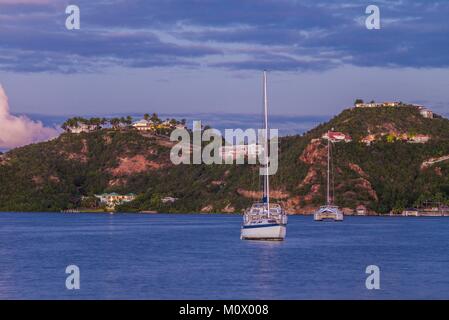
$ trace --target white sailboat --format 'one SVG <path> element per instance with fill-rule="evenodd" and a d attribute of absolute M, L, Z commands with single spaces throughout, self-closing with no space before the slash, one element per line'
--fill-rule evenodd
<path fill-rule="evenodd" d="M 268 158 L 268 111 L 267 88 L 267 74 L 264 70 L 263 79 L 264 118 L 264 130 L 265 128 L 264 147 L 265 164 L 263 167 L 265 171 L 263 186 L 263 197 L 261 202 L 254 203 L 250 208 L 245 211 L 243 218 L 243 223 L 241 229 L 241 239 L 246 240 L 267 240 L 280 241 L 284 240 L 286 234 L 287 216 L 280 204 L 274 203 L 270 203 L 269 173 Z"/>
<path fill-rule="evenodd" d="M 314 214 L 314 220 L 317 221 L 329 220 L 334 221 L 343 221 L 344 217 L 343 213 L 338 206 L 334 205 L 330 194 L 330 163 L 331 155 L 330 150 L 331 146 L 330 137 L 330 131 L 328 131 L 327 138 L 328 142 L 327 149 L 327 188 L 326 205 L 320 207 Z"/>

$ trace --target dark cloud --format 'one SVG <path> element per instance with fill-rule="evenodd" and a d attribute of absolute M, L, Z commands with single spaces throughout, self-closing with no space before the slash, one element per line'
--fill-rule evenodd
<path fill-rule="evenodd" d="M 193 67 L 202 65 L 241 70 L 247 69 L 296 70 L 324 70 L 346 64 L 359 66 L 428 68 L 449 66 L 449 44 L 447 40 L 449 29 L 449 3 L 445 1 L 404 0 L 400 1 L 372 1 L 368 4 L 380 5 L 382 30 L 367 30 L 364 25 L 366 1 L 295 0 L 261 0 L 257 1 L 241 0 L 172 0 L 168 1 L 128 0 L 76 1 L 81 9 L 81 31 L 65 31 L 65 2 L 48 0 L 36 3 L 0 4 L 0 51 L 0 69 L 20 72 L 87 72 L 115 65 L 136 68 L 148 68 L 158 66 L 186 66 Z"/>

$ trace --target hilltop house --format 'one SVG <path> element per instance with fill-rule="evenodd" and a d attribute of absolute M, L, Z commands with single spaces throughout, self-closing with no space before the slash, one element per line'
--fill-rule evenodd
<path fill-rule="evenodd" d="M 398 107 L 402 105 L 404 105 L 400 102 L 386 102 L 380 103 L 373 102 L 369 103 L 356 103 L 355 106 L 357 108 L 372 108 L 391 107 Z M 419 109 L 420 114 L 425 118 L 427 118 L 432 119 L 434 116 L 432 111 L 425 107 L 420 105 L 413 104 L 412 106 Z"/>
<path fill-rule="evenodd" d="M 95 125 L 90 125 L 81 123 L 76 126 L 72 126 L 67 128 L 67 132 L 73 133 L 75 134 L 79 134 L 83 132 L 91 132 L 97 129 Z"/>
<path fill-rule="evenodd" d="M 343 141 L 347 143 L 352 141 L 352 138 L 348 135 L 341 132 L 340 132 L 328 131 L 330 132 L 326 132 L 322 137 L 324 139 L 330 139 L 331 142 L 339 142 Z"/>
<path fill-rule="evenodd" d="M 135 199 L 135 195 L 131 193 L 126 195 L 122 195 L 115 193 L 105 193 L 100 195 L 96 195 L 94 196 L 101 200 L 100 201 L 101 203 L 106 204 L 107 208 L 113 210 L 118 205 L 123 204 L 123 203 L 132 201 Z"/>
<path fill-rule="evenodd" d="M 358 108 L 371 108 L 388 107 L 397 107 L 401 105 L 401 103 L 399 102 L 386 102 L 380 103 L 372 102 L 370 103 L 359 103 L 355 104 L 355 107 Z"/>
<path fill-rule="evenodd" d="M 433 112 L 430 110 L 424 107 L 420 107 L 419 110 L 420 113 L 424 118 L 433 119 Z"/>
<path fill-rule="evenodd" d="M 132 126 L 133 127 L 139 131 L 152 131 L 156 128 L 153 122 L 154 121 L 142 119 L 133 123 Z"/>

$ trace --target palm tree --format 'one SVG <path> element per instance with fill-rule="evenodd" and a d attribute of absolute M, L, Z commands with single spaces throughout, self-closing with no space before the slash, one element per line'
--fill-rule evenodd
<path fill-rule="evenodd" d="M 67 132 L 68 132 L 72 129 L 70 128 L 79 127 L 79 119 L 81 118 L 74 117 L 66 120 L 61 126 L 61 128 Z"/>
<path fill-rule="evenodd" d="M 113 119 L 109 119 L 111 120 L 109 121 L 111 125 L 114 128 L 112 129 L 117 129 L 121 126 L 120 125 L 121 122 L 119 118 L 111 118 Z"/>
<path fill-rule="evenodd" d="M 155 123 L 160 123 L 161 121 L 157 114 L 155 113 L 153 113 L 150 120 L 154 122 Z"/>

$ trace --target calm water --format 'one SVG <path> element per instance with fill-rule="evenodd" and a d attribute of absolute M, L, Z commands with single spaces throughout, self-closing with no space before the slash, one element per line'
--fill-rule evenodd
<path fill-rule="evenodd" d="M 92 214 L 0 213 L 0 298 L 30 298 L 47 299 L 51 298 L 152 299 L 293 299 L 360 298 L 364 299 L 431 298 L 449 298 L 449 218 L 405 218 L 349 217 L 342 223 L 319 223 L 311 221 L 312 217 L 290 217 L 286 242 L 282 243 L 239 241 L 240 216 L 172 215 L 114 215 Z M 373 263 L 381 268 L 381 291 L 368 291 L 365 287 L 365 267 Z M 81 269 L 81 290 L 71 292 L 65 288 L 65 267 L 74 263 Z"/>

